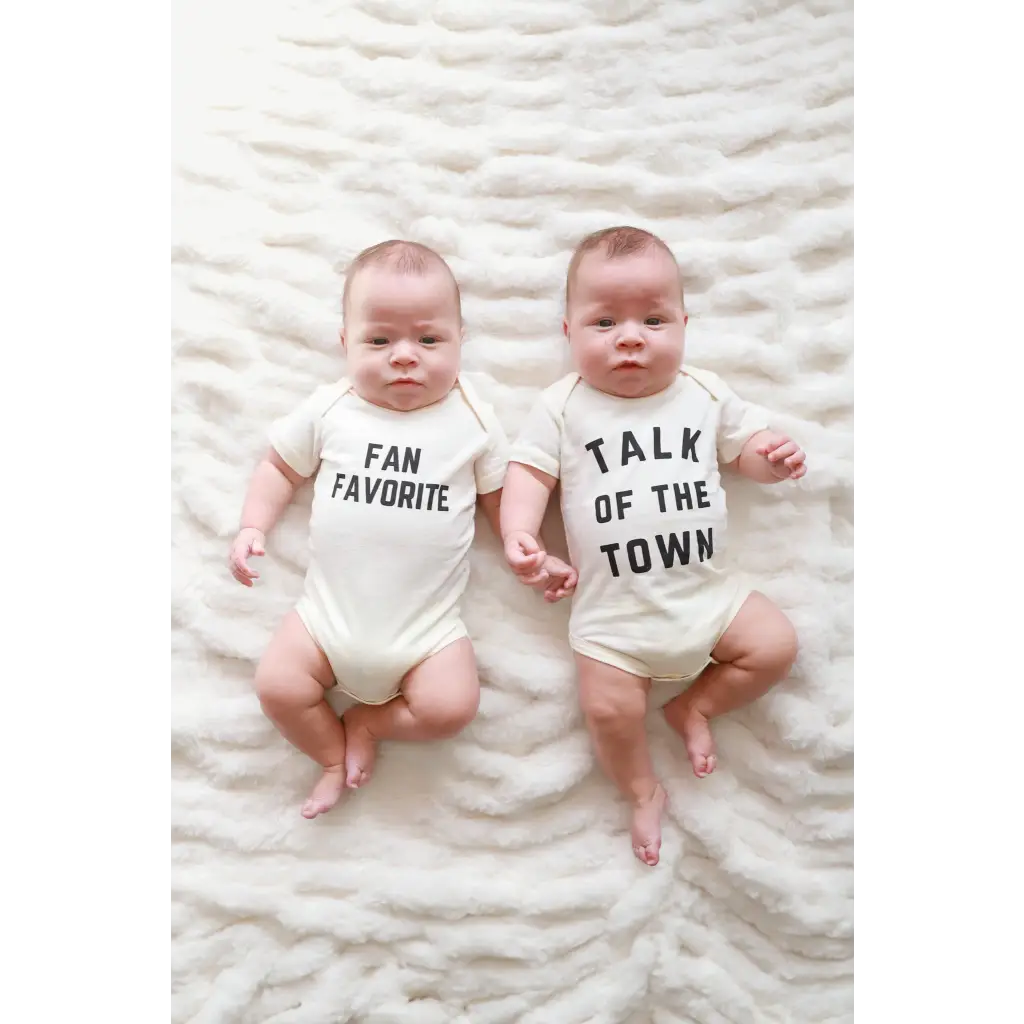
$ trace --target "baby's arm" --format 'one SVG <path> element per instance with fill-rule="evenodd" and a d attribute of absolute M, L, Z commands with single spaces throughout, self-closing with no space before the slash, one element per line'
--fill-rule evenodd
<path fill-rule="evenodd" d="M 760 430 L 745 442 L 738 458 L 728 465 L 742 475 L 758 483 L 771 484 L 790 479 L 800 479 L 806 472 L 806 453 L 789 436 L 770 430 Z"/>
<path fill-rule="evenodd" d="M 294 471 L 281 457 L 274 448 L 269 448 L 253 475 L 246 495 L 241 518 L 242 528 L 251 527 L 265 533 L 270 531 L 294 496 L 295 492 L 307 478 Z"/>
<path fill-rule="evenodd" d="M 788 479 L 799 479 L 806 473 L 805 452 L 787 435 L 771 429 L 765 411 L 743 400 L 717 375 L 703 370 L 697 371 L 692 368 L 688 371 L 714 396 L 720 408 L 717 436 L 717 445 L 721 468 L 729 468 L 758 483 L 771 484 Z"/>
<path fill-rule="evenodd" d="M 527 585 L 544 587 L 546 601 L 553 602 L 569 595 L 576 587 L 578 575 L 574 568 L 545 550 L 546 545 L 540 528 L 551 494 L 557 484 L 560 467 L 561 433 L 557 408 L 564 404 L 568 391 L 565 386 L 576 381 L 574 374 L 571 380 L 567 377 L 543 394 L 531 410 L 513 449 L 505 480 L 500 512 L 501 532 L 506 559 L 519 580 Z"/>
<path fill-rule="evenodd" d="M 539 567 L 523 574 L 516 573 L 520 582 L 532 587 L 544 588 L 544 599 L 551 602 L 558 601 L 572 593 L 577 583 L 577 571 L 556 556 L 545 553 L 546 544 L 543 535 L 539 535 L 539 553 L 543 556 Z M 498 538 L 502 537 L 501 518 L 501 511 L 505 504 L 502 498 L 503 490 L 494 490 L 487 495 L 480 495 L 476 503 Z"/>
<path fill-rule="evenodd" d="M 257 467 L 251 479 L 242 510 L 240 530 L 232 546 L 230 557 L 231 572 L 235 579 L 250 588 L 260 575 L 246 563 L 249 556 L 261 556 L 265 554 L 265 535 L 271 530 L 293 498 L 296 490 L 306 479 L 289 467 L 274 449 L 270 448 Z"/>
<path fill-rule="evenodd" d="M 573 568 L 554 555 L 546 554 L 537 570 L 525 576 L 517 574 L 521 581 L 530 585 L 544 588 L 546 601 L 554 602 L 572 593 L 576 586 L 577 574 Z M 501 538 L 500 511 L 503 504 L 502 489 L 478 496 L 478 507 L 489 523 L 496 536 Z M 544 545 L 543 536 L 539 544 Z"/>
<path fill-rule="evenodd" d="M 515 574 L 525 583 L 539 582 L 547 554 L 539 542 L 540 527 L 551 494 L 557 482 L 556 478 L 534 467 L 511 461 L 506 475 L 500 509 L 500 534 L 503 540 L 506 559 Z"/>
<path fill-rule="evenodd" d="M 487 493 L 478 495 L 477 503 L 478 509 L 485 517 L 496 537 L 501 538 L 500 521 L 500 509 L 502 488 Z"/>
<path fill-rule="evenodd" d="M 271 424 L 269 433 L 270 447 L 253 474 L 243 507 L 240 530 L 232 546 L 230 560 L 232 576 L 242 584 L 251 587 L 260 574 L 248 567 L 247 558 L 251 555 L 265 554 L 265 536 L 273 527 L 301 484 L 316 473 L 320 463 L 322 419 L 328 408 L 343 392 L 336 384 L 318 389 L 295 410 Z"/>

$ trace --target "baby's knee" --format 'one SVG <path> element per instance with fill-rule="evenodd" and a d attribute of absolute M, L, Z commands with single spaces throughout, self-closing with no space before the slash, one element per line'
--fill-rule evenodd
<path fill-rule="evenodd" d="M 614 732 L 618 730 L 630 731 L 646 716 L 646 699 L 642 693 L 627 691 L 618 692 L 603 688 L 600 692 L 586 693 L 581 697 L 581 708 L 589 725 L 603 733 Z"/>
<path fill-rule="evenodd" d="M 414 716 L 429 729 L 432 734 L 438 738 L 446 738 L 456 735 L 468 726 L 475 719 L 479 705 L 479 687 L 459 694 L 447 694 L 443 697 L 422 704 L 414 709 Z"/>
<path fill-rule="evenodd" d="M 759 656 L 759 660 L 765 670 L 769 671 L 779 679 L 787 676 L 798 655 L 799 645 L 796 632 L 788 618 L 783 617 L 769 638 L 764 639 Z"/>
<path fill-rule="evenodd" d="M 311 692 L 312 688 L 304 685 L 292 674 L 280 671 L 274 667 L 261 664 L 257 669 L 254 685 L 260 704 L 265 714 L 272 718 L 309 705 L 322 697 L 322 692 L 314 695 Z"/>

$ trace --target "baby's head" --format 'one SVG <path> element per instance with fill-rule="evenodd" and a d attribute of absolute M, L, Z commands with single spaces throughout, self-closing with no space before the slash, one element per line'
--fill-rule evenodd
<path fill-rule="evenodd" d="M 389 240 L 366 249 L 355 258 L 347 271 L 343 293 L 341 342 L 346 351 L 348 374 L 358 395 L 374 404 L 402 411 L 421 408 L 442 399 L 454 386 L 460 367 L 460 353 L 463 330 L 459 287 L 447 263 L 434 250 L 413 241 Z"/>
<path fill-rule="evenodd" d="M 587 236 L 575 249 L 567 273 L 564 329 L 576 367 L 584 380 L 599 391 L 634 399 L 657 393 L 672 383 L 682 365 L 687 321 L 680 270 L 668 246 L 654 234 L 631 226 L 607 228 Z"/>

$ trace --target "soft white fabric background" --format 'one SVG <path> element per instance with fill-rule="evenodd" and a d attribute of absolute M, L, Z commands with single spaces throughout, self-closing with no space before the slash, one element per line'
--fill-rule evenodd
<path fill-rule="evenodd" d="M 492 1024 L 819 1022 L 852 1020 L 852 2 L 704 2 L 397 0 L 250 4 L 189 2 L 179 6 L 174 271 L 174 1020 L 185 1022 Z M 578 715 L 564 633 L 567 608 L 550 609 L 506 575 L 492 538 L 478 538 L 465 613 L 485 684 L 479 721 L 453 744 L 384 749 L 373 785 L 312 825 L 297 810 L 316 773 L 262 718 L 248 685 L 256 660 L 302 583 L 308 492 L 272 536 L 262 586 L 249 592 L 230 580 L 224 558 L 267 423 L 343 368 L 336 340 L 341 268 L 360 247 L 397 234 L 421 240 L 445 253 L 462 284 L 469 332 L 464 365 L 495 377 L 492 397 L 512 433 L 538 390 L 562 372 L 561 286 L 570 248 L 586 231 L 620 221 L 651 227 L 672 245 L 685 271 L 693 311 L 687 359 L 716 371 L 804 441 L 811 469 L 806 481 L 769 490 L 739 483 L 729 492 L 735 555 L 794 620 L 804 645 L 794 676 L 755 707 L 716 723 L 721 768 L 699 783 L 661 721 L 652 715 L 653 748 L 672 800 L 661 865 L 650 871 L 632 858 L 623 806 L 596 771 Z"/>

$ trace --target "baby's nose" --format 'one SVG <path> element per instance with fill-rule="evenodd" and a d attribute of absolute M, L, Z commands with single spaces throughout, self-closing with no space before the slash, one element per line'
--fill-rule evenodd
<path fill-rule="evenodd" d="M 406 342 L 400 342 L 392 348 L 391 358 L 391 364 L 405 366 L 415 364 L 417 360 L 417 355 L 415 347 Z"/>
<path fill-rule="evenodd" d="M 643 347 L 644 341 L 642 334 L 637 328 L 630 325 L 624 325 L 616 341 L 616 346 L 621 349 L 628 350 Z"/>

